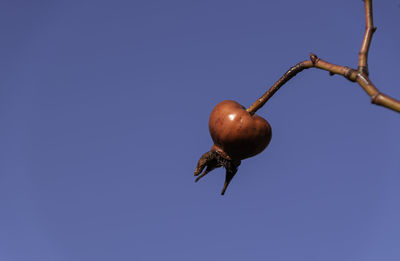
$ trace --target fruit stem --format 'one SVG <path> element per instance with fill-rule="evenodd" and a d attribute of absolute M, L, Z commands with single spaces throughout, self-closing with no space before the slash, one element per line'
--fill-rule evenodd
<path fill-rule="evenodd" d="M 251 105 L 247 110 L 251 115 L 254 115 L 258 109 L 260 109 L 279 89 L 283 85 L 297 74 L 305 69 L 307 69 L 313 67 L 313 65 L 312 61 L 307 60 L 302 62 L 301 62 L 290 68 L 278 81 L 272 86 L 270 88 L 267 92 Z"/>

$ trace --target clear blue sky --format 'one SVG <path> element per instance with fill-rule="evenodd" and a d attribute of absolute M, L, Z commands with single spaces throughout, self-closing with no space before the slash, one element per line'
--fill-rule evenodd
<path fill-rule="evenodd" d="M 208 117 L 213 107 L 222 100 L 233 99 L 247 107 L 291 66 L 306 59 L 310 51 L 333 63 L 355 66 L 364 30 L 363 1 L 333 1 L 308 0 L 268 1 L 205 0 L 201 1 L 161 0 L 36 1 L 2 0 L 0 11 L 0 261 L 173 260 L 196 260 L 357 261 L 400 261 L 400 114 L 370 104 L 370 100 L 360 87 L 338 76 L 329 77 L 327 72 L 311 69 L 300 74 L 281 89 L 259 113 L 269 121 L 273 130 L 273 138 L 268 148 L 256 157 L 243 161 L 225 196 L 219 196 L 225 173 L 221 168 L 195 184 L 193 174 L 198 158 L 212 146 L 208 130 Z M 376 32 L 370 51 L 371 79 L 381 91 L 400 99 L 399 73 L 400 69 L 400 0 L 374 2 Z"/>

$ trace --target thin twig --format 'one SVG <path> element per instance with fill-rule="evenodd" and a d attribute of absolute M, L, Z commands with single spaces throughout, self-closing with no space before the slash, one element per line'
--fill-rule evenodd
<path fill-rule="evenodd" d="M 372 38 L 373 34 L 376 30 L 377 29 L 373 24 L 372 0 L 364 0 L 365 6 L 365 7 L 366 29 L 359 54 L 358 71 L 368 76 L 369 72 L 368 67 L 368 53 Z"/>
<path fill-rule="evenodd" d="M 307 69 L 313 67 L 313 63 L 311 61 L 307 60 L 302 62 L 301 62 L 292 67 L 274 84 L 266 93 L 250 106 L 247 110 L 252 115 L 266 103 L 275 93 L 283 85 L 297 74 L 305 69 Z"/>

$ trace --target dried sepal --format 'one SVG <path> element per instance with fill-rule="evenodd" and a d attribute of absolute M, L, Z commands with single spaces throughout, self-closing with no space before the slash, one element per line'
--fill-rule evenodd
<path fill-rule="evenodd" d="M 213 170 L 220 167 L 224 167 L 226 170 L 226 175 L 224 185 L 221 194 L 223 196 L 229 184 L 233 178 L 236 173 L 241 162 L 236 160 L 228 159 L 222 156 L 218 152 L 211 150 L 202 155 L 198 162 L 197 166 L 194 172 L 194 176 L 198 176 L 195 181 L 196 182 Z"/>

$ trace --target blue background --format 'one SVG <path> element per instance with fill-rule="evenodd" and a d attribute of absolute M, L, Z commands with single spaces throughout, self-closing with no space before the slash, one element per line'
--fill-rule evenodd
<path fill-rule="evenodd" d="M 161 0 L 37 1 L 3 0 L 0 6 L 0 214 L 0 261 L 29 260 L 251 260 L 398 261 L 400 257 L 400 114 L 371 104 L 370 99 L 358 85 L 316 69 L 307 70 L 286 84 L 258 113 L 269 121 L 273 130 L 273 140 L 264 152 L 243 162 L 225 196 L 219 195 L 224 179 L 224 170 L 218 169 L 195 185 L 193 173 L 198 158 L 213 145 L 208 132 L 208 117 L 213 107 L 222 100 L 233 99 L 247 107 L 260 96 L 291 66 L 307 58 L 310 51 L 331 62 L 356 67 L 365 26 L 363 2 L 343 0 L 267 1 L 207 0 L 201 1 Z M 400 0 L 374 2 L 374 23 L 379 28 L 373 39 L 369 59 L 371 79 L 382 92 L 400 99 L 399 71 L 400 51 Z"/>

